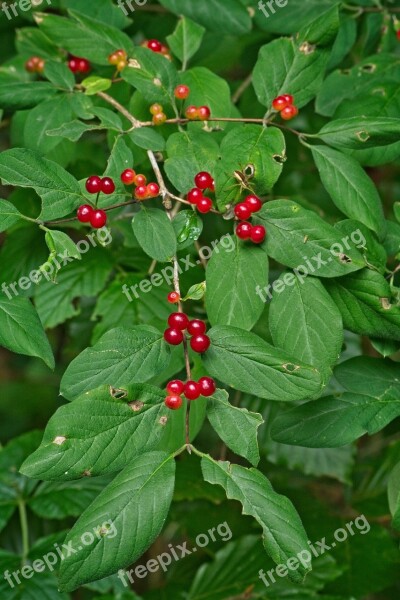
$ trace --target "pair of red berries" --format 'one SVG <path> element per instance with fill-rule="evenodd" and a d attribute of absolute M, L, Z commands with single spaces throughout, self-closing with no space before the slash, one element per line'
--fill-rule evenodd
<path fill-rule="evenodd" d="M 127 169 L 121 173 L 121 181 L 126 185 L 135 185 L 137 186 L 134 192 L 134 196 L 139 200 L 157 197 L 160 193 L 160 189 L 158 183 L 151 183 L 147 184 L 147 180 L 146 176 L 142 174 L 138 174 L 132 169 Z"/>
<path fill-rule="evenodd" d="M 89 61 L 87 59 L 74 56 L 71 56 L 68 62 L 68 66 L 70 70 L 74 73 L 88 73 L 91 69 L 91 65 Z"/>
<path fill-rule="evenodd" d="M 182 405 L 182 400 L 181 395 L 183 394 L 187 399 L 192 401 L 197 399 L 201 396 L 208 397 L 212 396 L 216 390 L 216 385 L 214 380 L 209 377 L 201 377 L 198 382 L 191 380 L 186 383 L 186 384 L 179 380 L 172 380 L 167 386 L 167 391 L 169 394 L 165 400 L 165 405 L 172 410 L 178 410 Z"/>
<path fill-rule="evenodd" d="M 170 51 L 168 47 L 160 42 L 159 40 L 155 39 L 150 39 L 152 40 L 145 41 L 142 45 L 153 51 L 153 52 L 162 54 L 168 58 L 171 59 L 170 55 Z"/>
<path fill-rule="evenodd" d="M 186 118 L 190 120 L 194 120 L 207 121 L 211 116 L 211 109 L 207 106 L 202 106 L 198 107 L 191 105 L 185 110 L 185 114 Z"/>
<path fill-rule="evenodd" d="M 293 104 L 294 100 L 293 96 L 289 94 L 285 94 L 277 97 L 273 100 L 272 104 L 273 108 L 281 114 L 282 119 L 286 120 L 290 120 L 297 116 L 299 111 L 297 107 Z"/>
<path fill-rule="evenodd" d="M 184 330 L 191 336 L 190 343 L 192 350 L 198 353 L 205 353 L 209 348 L 211 343 L 210 339 L 206 334 L 206 326 L 205 322 L 198 319 L 190 320 L 186 314 L 181 312 L 177 312 L 170 315 L 168 319 L 169 328 L 166 329 L 164 333 L 164 338 L 167 343 L 171 345 L 178 345 L 182 343 L 184 339 Z"/>
<path fill-rule="evenodd" d="M 45 63 L 44 59 L 41 58 L 36 56 L 33 56 L 26 61 L 25 66 L 26 71 L 30 73 L 42 73 L 44 69 Z"/>
<path fill-rule="evenodd" d="M 77 213 L 77 217 L 80 222 L 85 223 L 90 223 L 92 227 L 96 229 L 101 228 L 105 226 L 107 221 L 107 215 L 104 210 L 96 209 L 89 205 L 83 205 L 79 207 Z"/>
<path fill-rule="evenodd" d="M 114 193 L 115 189 L 115 184 L 112 178 L 106 177 L 101 178 L 97 175 L 93 175 L 88 178 L 85 185 L 87 191 L 91 194 L 98 194 L 102 192 L 107 195 Z"/>
<path fill-rule="evenodd" d="M 212 192 L 216 191 L 215 190 L 215 183 L 213 178 L 210 173 L 204 171 L 197 174 L 194 179 L 196 187 L 191 189 L 188 193 L 187 198 L 190 203 L 196 205 L 199 212 L 204 214 L 209 213 L 213 206 L 213 203 L 211 199 L 204 196 L 203 192 L 208 189 Z"/>
<path fill-rule="evenodd" d="M 246 240 L 250 239 L 254 243 L 259 244 L 263 242 L 266 235 L 266 230 L 262 225 L 254 226 L 246 220 L 262 208 L 262 202 L 256 195 L 248 195 L 244 201 L 236 205 L 234 211 L 236 217 L 243 222 L 237 224 L 236 231 L 236 235 L 240 238 L 238 239 Z"/>

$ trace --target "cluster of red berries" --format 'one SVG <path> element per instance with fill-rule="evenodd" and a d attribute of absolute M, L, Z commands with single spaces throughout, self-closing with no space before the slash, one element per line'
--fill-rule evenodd
<path fill-rule="evenodd" d="M 180 312 L 176 312 L 171 314 L 168 319 L 169 328 L 164 331 L 164 338 L 167 343 L 171 345 L 178 345 L 182 343 L 184 339 L 184 330 L 191 336 L 190 343 L 192 350 L 198 353 L 203 353 L 207 351 L 211 343 L 210 339 L 206 334 L 206 326 L 205 322 L 198 319 L 189 320 L 188 316 L 184 313 Z"/>
<path fill-rule="evenodd" d="M 74 73 L 88 73 L 91 69 L 91 65 L 89 61 L 87 59 L 79 57 L 74 56 L 70 56 L 68 63 L 68 66 L 70 70 Z"/>
<path fill-rule="evenodd" d="M 215 191 L 215 183 L 211 174 L 204 171 L 197 174 L 194 179 L 196 187 L 192 188 L 187 195 L 187 199 L 190 203 L 195 205 L 200 213 L 206 214 L 212 209 L 213 203 L 211 199 L 204 196 L 204 191 L 208 189 L 211 193 Z"/>
<path fill-rule="evenodd" d="M 93 228 L 99 228 L 104 227 L 107 221 L 107 215 L 105 211 L 91 207 L 93 206 L 87 205 L 82 205 L 78 208 L 77 215 L 78 220 L 83 223 L 90 223 Z M 87 191 L 91 194 L 98 194 L 103 193 L 110 196 L 115 190 L 115 184 L 112 178 L 106 177 L 101 178 L 97 175 L 93 175 L 87 179 L 85 186 Z"/>
<path fill-rule="evenodd" d="M 158 126 L 162 125 L 166 122 L 167 118 L 166 113 L 165 115 L 163 107 L 161 104 L 155 103 L 150 108 L 150 112 L 152 115 L 152 121 L 154 125 Z"/>
<path fill-rule="evenodd" d="M 208 106 L 204 106 L 198 107 L 191 105 L 185 111 L 185 115 L 187 119 L 191 120 L 195 120 L 206 121 L 210 118 L 211 114 L 211 110 Z"/>
<path fill-rule="evenodd" d="M 121 173 L 121 181 L 126 185 L 135 185 L 136 187 L 133 193 L 136 199 L 141 200 L 158 197 L 160 193 L 160 189 L 158 183 L 151 183 L 147 184 L 147 180 L 146 176 L 142 174 L 138 174 L 132 169 L 127 169 Z"/>
<path fill-rule="evenodd" d="M 128 58 L 127 53 L 124 49 L 119 49 L 109 55 L 108 60 L 109 64 L 115 66 L 118 72 L 122 71 L 127 65 L 128 63 Z"/>
<path fill-rule="evenodd" d="M 197 399 L 201 396 L 208 397 L 212 396 L 216 390 L 216 385 L 214 380 L 209 377 L 201 377 L 198 382 L 192 380 L 185 383 L 179 380 L 174 380 L 168 383 L 167 388 L 168 395 L 165 400 L 165 405 L 172 410 L 178 410 L 182 405 L 182 400 L 181 395 L 183 394 L 187 399 L 192 401 Z"/>
<path fill-rule="evenodd" d="M 290 120 L 297 116 L 299 111 L 297 107 L 293 104 L 294 100 L 294 96 L 287 94 L 276 97 L 272 103 L 273 108 L 281 114 L 282 119 L 286 120 Z"/>
<path fill-rule="evenodd" d="M 266 236 L 266 230 L 262 225 L 253 226 L 248 220 L 251 216 L 262 208 L 262 202 L 256 195 L 248 195 L 244 201 L 236 205 L 234 209 L 235 216 L 241 221 L 236 228 L 236 235 L 240 238 L 238 239 L 246 240 L 250 239 L 254 243 L 259 244 L 263 242 Z"/>
<path fill-rule="evenodd" d="M 45 60 L 39 57 L 35 56 L 33 56 L 26 61 L 25 66 L 26 71 L 30 73 L 42 73 L 44 69 L 45 64 Z"/>
<path fill-rule="evenodd" d="M 142 46 L 147 48 L 153 51 L 153 52 L 161 54 L 165 56 L 171 61 L 171 57 L 169 48 L 158 40 L 154 39 L 152 39 L 144 42 L 143 42 Z"/>

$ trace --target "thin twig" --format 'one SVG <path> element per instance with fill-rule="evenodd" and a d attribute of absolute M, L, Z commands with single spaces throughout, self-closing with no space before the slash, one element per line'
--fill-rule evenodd
<path fill-rule="evenodd" d="M 253 76 L 251 72 L 241 84 L 233 95 L 232 97 L 232 101 L 235 105 L 238 102 L 242 95 L 247 89 L 251 84 Z"/>

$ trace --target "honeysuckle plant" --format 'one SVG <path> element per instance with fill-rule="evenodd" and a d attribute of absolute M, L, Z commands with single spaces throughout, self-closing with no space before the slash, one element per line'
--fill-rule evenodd
<path fill-rule="evenodd" d="M 6 600 L 89 598 L 175 598 L 219 600 L 231 598 L 281 598 L 340 600 L 398 597 L 400 502 L 400 300 L 399 276 L 400 238 L 400 83 L 399 6 L 391 0 L 252 2 L 248 0 L 162 0 L 158 2 L 59 0 L 27 6 L 22 2 L 4 6 L 0 27 L 5 40 L 0 71 L 1 151 L 0 343 L 9 354 L 28 356 L 18 367 L 28 384 L 34 368 L 43 388 L 52 390 L 51 408 L 20 428 L 1 426 L 6 444 L 0 451 L 0 596 Z M 156 575 L 126 577 L 126 571 L 171 551 L 174 541 L 191 540 L 223 521 L 233 537 L 216 543 Z M 41 407 L 42 398 L 35 387 L 22 395 L 6 386 L 4 419 L 10 405 Z M 370 524 L 366 538 L 343 526 L 359 518 Z M 330 546 L 320 541 L 320 556 L 311 541 L 328 539 L 339 527 L 348 534 Z"/>

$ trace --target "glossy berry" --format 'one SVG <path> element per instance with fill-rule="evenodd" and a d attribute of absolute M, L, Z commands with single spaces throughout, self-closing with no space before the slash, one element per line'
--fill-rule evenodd
<path fill-rule="evenodd" d="M 251 240 L 255 243 L 258 244 L 262 243 L 265 239 L 266 235 L 266 231 L 264 227 L 260 225 L 252 227 L 250 235 Z"/>
<path fill-rule="evenodd" d="M 180 302 L 180 295 L 176 292 L 170 292 L 167 297 L 167 301 L 171 304 L 175 304 Z"/>
<path fill-rule="evenodd" d="M 92 214 L 94 213 L 93 208 L 89 205 L 83 205 L 78 208 L 77 215 L 78 220 L 83 223 L 87 223 L 90 222 Z"/>
<path fill-rule="evenodd" d="M 90 219 L 90 223 L 92 227 L 97 229 L 105 226 L 107 221 L 107 214 L 102 210 L 96 210 L 92 212 Z"/>
<path fill-rule="evenodd" d="M 115 185 L 114 180 L 108 177 L 103 177 L 101 181 L 101 190 L 104 194 L 109 195 L 115 192 Z"/>
<path fill-rule="evenodd" d="M 173 328 L 169 328 L 165 330 L 164 334 L 164 338 L 167 343 L 171 345 L 178 345 L 182 343 L 184 338 L 183 335 L 182 331 L 179 329 Z"/>
<path fill-rule="evenodd" d="M 256 196 L 254 195 L 250 195 L 245 198 L 244 202 L 250 209 L 252 213 L 258 212 L 262 207 L 262 203 L 260 199 Z"/>
<path fill-rule="evenodd" d="M 202 106 L 198 108 L 198 115 L 199 119 L 203 121 L 208 120 L 211 116 L 211 112 L 208 106 Z"/>
<path fill-rule="evenodd" d="M 244 221 L 240 223 L 239 223 L 236 228 L 236 234 L 239 239 L 244 240 L 250 239 L 251 232 L 253 227 L 250 222 Z"/>
<path fill-rule="evenodd" d="M 203 377 L 199 379 L 198 383 L 200 387 L 201 391 L 201 395 L 205 397 L 209 397 L 213 395 L 214 394 L 216 390 L 216 386 L 215 382 L 212 378 L 208 377 Z"/>
<path fill-rule="evenodd" d="M 204 190 L 208 189 L 212 187 L 214 182 L 213 177 L 207 172 L 202 172 L 198 173 L 195 177 L 195 184 L 199 189 Z"/>
<path fill-rule="evenodd" d="M 134 194 L 135 198 L 140 199 L 144 199 L 148 198 L 148 191 L 147 186 L 143 185 L 136 187 Z"/>
<path fill-rule="evenodd" d="M 79 59 L 78 62 L 78 72 L 85 73 L 89 72 L 91 69 L 91 67 L 90 62 L 85 59 Z"/>
<path fill-rule="evenodd" d="M 148 198 L 149 197 L 155 197 L 159 196 L 160 192 L 160 189 L 158 184 L 154 183 L 151 183 L 146 186 Z"/>
<path fill-rule="evenodd" d="M 242 202 L 242 203 L 237 204 L 234 209 L 234 212 L 237 218 L 241 220 L 245 220 L 249 219 L 252 213 L 251 209 L 246 203 Z"/>
<path fill-rule="evenodd" d="M 121 60 L 116 64 L 117 71 L 121 71 L 127 66 L 128 62 L 125 60 Z"/>
<path fill-rule="evenodd" d="M 167 120 L 167 117 L 165 113 L 161 112 L 154 115 L 153 114 L 152 121 L 155 126 L 159 126 L 164 124 Z"/>
<path fill-rule="evenodd" d="M 79 71 L 79 63 L 77 59 L 73 58 L 71 58 L 68 63 L 68 66 L 70 70 L 74 73 L 80 72 Z"/>
<path fill-rule="evenodd" d="M 27 71 L 31 73 L 35 73 L 35 72 L 39 73 L 43 72 L 45 61 L 39 57 L 35 56 L 32 56 L 25 64 L 25 68 Z"/>
<path fill-rule="evenodd" d="M 187 98 L 190 94 L 190 89 L 188 86 L 184 85 L 179 85 L 174 89 L 174 94 L 177 99 L 183 100 Z"/>
<path fill-rule="evenodd" d="M 189 322 L 189 323 L 187 327 L 187 330 L 190 335 L 200 335 L 205 333 L 206 331 L 206 323 L 203 321 L 198 319 L 194 319 Z"/>
<path fill-rule="evenodd" d="M 186 329 L 188 324 L 189 324 L 189 320 L 186 314 L 178 312 L 171 314 L 168 319 L 168 323 L 172 329 L 173 328 L 178 329 L 182 331 Z"/>
<path fill-rule="evenodd" d="M 100 177 L 95 175 L 90 177 L 89 177 L 86 182 L 86 190 L 91 194 L 96 194 L 102 191 L 102 181 Z"/>
<path fill-rule="evenodd" d="M 181 395 L 184 391 L 185 386 L 183 382 L 180 380 L 174 380 L 170 382 L 169 382 L 166 388 L 168 393 L 172 395 Z"/>
<path fill-rule="evenodd" d="M 126 62 L 127 58 L 127 54 L 125 50 L 121 49 L 117 50 L 113 53 L 109 55 L 108 60 L 109 64 L 113 65 L 117 65 L 122 61 Z"/>
<path fill-rule="evenodd" d="M 197 201 L 197 208 L 200 213 L 205 214 L 211 211 L 213 204 L 211 199 L 207 197 L 204 197 Z"/>
<path fill-rule="evenodd" d="M 290 105 L 283 109 L 280 114 L 281 114 L 282 119 L 286 120 L 290 120 L 297 116 L 298 114 L 298 110 L 296 106 Z"/>
<path fill-rule="evenodd" d="M 185 385 L 184 389 L 184 393 L 185 397 L 189 400 L 195 400 L 200 397 L 201 393 L 201 389 L 199 384 L 195 381 L 189 380 Z"/>
<path fill-rule="evenodd" d="M 190 343 L 191 347 L 195 352 L 202 353 L 206 352 L 210 346 L 211 342 L 210 338 L 207 335 L 203 334 L 198 334 L 200 335 L 196 335 L 191 338 Z"/>
<path fill-rule="evenodd" d="M 289 94 L 285 94 L 282 96 L 286 102 L 290 105 L 291 104 L 293 104 L 294 100 L 294 96 Z"/>
<path fill-rule="evenodd" d="M 124 184 L 129 185 L 133 185 L 136 174 L 134 170 L 130 169 L 127 169 L 121 173 L 121 180 Z"/>
<path fill-rule="evenodd" d="M 134 180 L 135 185 L 138 186 L 145 186 L 147 183 L 147 177 L 141 174 L 137 174 Z"/>
<path fill-rule="evenodd" d="M 275 98 L 272 103 L 273 108 L 278 111 L 281 111 L 293 103 L 293 96 L 285 94 L 286 95 L 281 95 Z"/>
<path fill-rule="evenodd" d="M 198 108 L 195 106 L 190 105 L 185 111 L 185 116 L 190 120 L 197 120 L 199 117 Z"/>
<path fill-rule="evenodd" d="M 177 410 L 182 406 L 182 402 L 183 402 L 181 397 L 177 395 L 172 395 L 165 398 L 165 406 L 172 410 Z"/>
<path fill-rule="evenodd" d="M 163 112 L 163 107 L 161 104 L 155 103 L 150 108 L 150 112 L 152 115 L 156 115 Z"/>
<path fill-rule="evenodd" d="M 199 200 L 203 198 L 203 193 L 201 189 L 197 188 L 192 188 L 189 192 L 187 196 L 188 201 L 193 204 L 197 204 Z"/>
<path fill-rule="evenodd" d="M 396 35 L 398 40 L 400 41 L 400 29 L 396 31 Z"/>
<path fill-rule="evenodd" d="M 147 42 L 147 47 L 154 52 L 160 53 L 162 51 L 163 47 L 163 46 L 160 41 L 159 41 L 155 39 L 152 39 Z"/>

